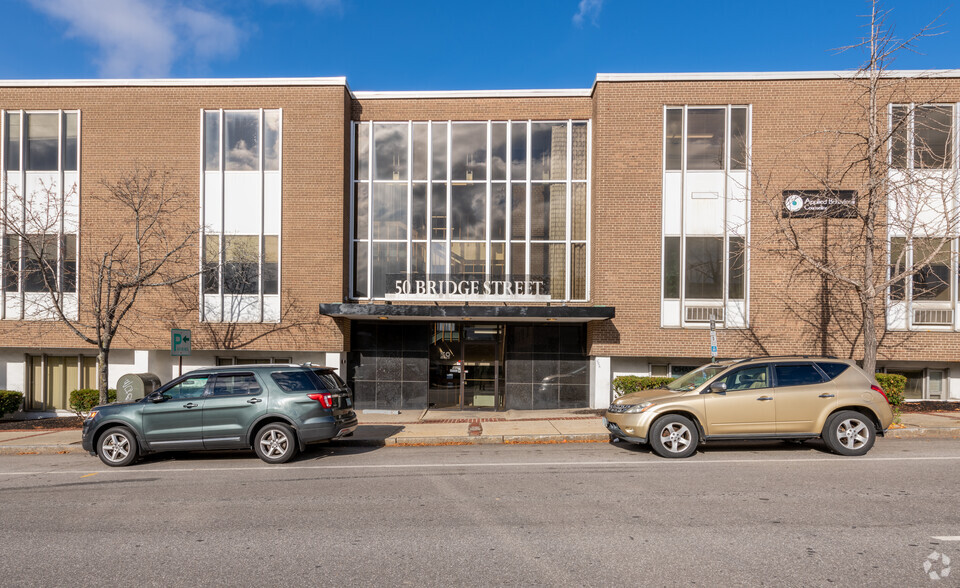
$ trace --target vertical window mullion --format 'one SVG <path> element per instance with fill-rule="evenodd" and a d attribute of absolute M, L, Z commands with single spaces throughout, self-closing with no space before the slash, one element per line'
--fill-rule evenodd
<path fill-rule="evenodd" d="M 526 122 L 526 156 L 525 161 L 526 165 L 525 194 L 525 219 L 524 242 L 525 253 L 524 254 L 524 281 L 530 281 L 530 269 L 531 265 L 530 260 L 531 247 L 530 243 L 532 211 L 531 202 L 531 196 L 532 184 L 531 179 L 532 167 L 531 163 L 532 153 L 532 122 L 528 119 Z M 551 297 L 553 290 L 553 285 L 551 282 Z"/>
<path fill-rule="evenodd" d="M 425 279 L 428 283 L 432 278 L 433 240 L 433 196 L 432 192 L 433 180 L 433 145 L 432 141 L 433 133 L 433 120 L 427 121 L 427 146 L 426 150 L 427 154 L 426 191 L 426 208 L 425 212 L 426 220 L 426 226 Z"/>
<path fill-rule="evenodd" d="M 566 125 L 566 160 L 565 165 L 566 169 L 565 186 L 566 197 L 565 198 L 565 236 L 564 257 L 565 269 L 564 300 L 570 300 L 572 291 L 572 247 L 571 243 L 572 237 L 572 153 L 573 149 L 572 136 L 572 120 L 567 120 Z"/>
<path fill-rule="evenodd" d="M 218 130 L 220 134 L 218 154 L 219 160 L 220 188 L 219 199 L 220 197 L 220 221 L 218 257 L 219 262 L 218 273 L 219 294 L 220 298 L 219 313 L 219 322 L 223 322 L 224 318 L 225 294 L 225 252 L 226 248 L 225 237 L 225 194 L 226 190 L 225 181 L 225 154 L 226 150 L 225 137 L 225 115 L 223 109 L 219 109 L 219 121 Z"/>
<path fill-rule="evenodd" d="M 591 300 L 592 236 L 592 119 L 587 120 L 586 155 L 586 229 L 585 236 L 587 241 L 586 246 L 585 288 L 584 293 L 587 300 Z"/>
<path fill-rule="evenodd" d="M 731 168 L 731 119 L 732 113 L 731 104 L 725 106 L 724 127 L 724 158 L 722 206 L 722 228 L 721 260 L 723 270 L 722 275 L 722 290 L 721 294 L 722 312 L 721 326 L 725 326 L 727 321 L 727 307 L 730 269 L 728 215 L 728 199 Z"/>
<path fill-rule="evenodd" d="M 505 204 L 506 208 L 505 217 L 505 226 L 504 279 L 509 279 L 512 274 L 512 225 L 513 207 L 512 200 L 513 196 L 512 183 L 512 119 L 506 122 L 505 175 L 506 189 Z"/>
<path fill-rule="evenodd" d="M 368 210 L 367 215 L 368 219 L 367 224 L 367 263 L 366 267 L 367 275 L 367 294 L 366 299 L 370 301 L 373 297 L 372 284 L 372 268 L 373 240 L 372 236 L 374 220 L 374 196 L 375 192 L 373 182 L 373 171 L 376 165 L 376 152 L 374 142 L 374 122 L 370 121 L 367 131 L 368 133 L 368 168 L 367 183 L 368 193 L 367 204 Z"/>
<path fill-rule="evenodd" d="M 64 114 L 62 109 L 57 111 L 58 130 L 57 153 L 58 170 L 57 209 L 58 214 L 57 231 L 54 237 L 56 245 L 54 276 L 55 283 L 54 287 L 59 297 L 62 293 L 63 239 L 65 208 L 65 191 L 64 186 L 65 176 L 63 166 L 63 152 L 65 144 L 65 135 Z"/>
<path fill-rule="evenodd" d="M 682 328 L 685 322 L 685 315 L 684 311 L 685 301 L 686 269 L 686 233 L 685 228 L 686 196 L 685 192 L 687 175 L 687 129 L 689 117 L 688 112 L 688 106 L 684 105 L 682 109 L 681 134 L 681 171 L 680 194 L 680 227 L 679 282 L 679 323 Z"/>
<path fill-rule="evenodd" d="M 7 121 L 7 113 L 6 109 L 0 109 L 0 206 L 7 211 L 7 177 L 8 173 L 7 164 L 7 147 L 8 143 L 7 136 L 9 132 Z M 6 295 L 8 275 L 6 269 L 7 254 L 6 223 L 0 223 L 0 263 L 4 266 L 0 270 L 0 319 L 6 319 Z"/>
<path fill-rule="evenodd" d="M 491 264 L 492 256 L 492 191 L 492 168 L 491 164 L 492 154 L 492 123 L 489 119 L 486 123 L 486 158 L 485 165 L 486 169 L 485 178 L 486 208 L 485 237 L 485 249 L 484 272 L 485 279 L 489 279 L 492 268 Z"/>
<path fill-rule="evenodd" d="M 264 233 L 265 229 L 264 222 L 265 194 L 265 123 L 264 108 L 259 108 L 258 143 L 259 193 L 259 224 L 257 269 L 258 275 L 257 280 L 259 304 L 259 323 L 264 321 L 264 290 L 265 244 Z"/>
<path fill-rule="evenodd" d="M 27 135 L 26 131 L 27 123 L 26 112 L 20 109 L 20 163 L 19 168 L 21 177 L 20 181 L 21 201 L 19 204 L 20 208 L 20 237 L 18 240 L 18 277 L 19 319 L 25 319 L 24 276 L 24 253 L 23 235 L 26 228 L 26 200 L 23 196 L 26 186 L 26 169 L 27 165 L 26 156 L 26 145 L 25 140 Z"/>
<path fill-rule="evenodd" d="M 413 223 L 412 225 L 413 209 L 412 195 L 414 159 L 413 154 L 413 125 L 412 120 L 407 120 L 407 160 L 408 164 L 407 175 L 407 195 L 406 244 L 406 257 L 405 280 L 411 279 L 412 271 L 412 241 L 413 237 L 412 233 Z"/>
<path fill-rule="evenodd" d="M 445 279 L 449 279 L 451 271 L 452 255 L 452 214 L 453 210 L 452 195 L 452 133 L 453 121 L 448 119 L 446 130 L 447 131 L 446 160 L 447 171 L 446 176 L 446 225 L 445 235 L 446 239 L 445 266 Z"/>

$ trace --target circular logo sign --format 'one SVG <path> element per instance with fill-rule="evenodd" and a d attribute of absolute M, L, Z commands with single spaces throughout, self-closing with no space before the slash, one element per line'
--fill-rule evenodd
<path fill-rule="evenodd" d="M 788 211 L 793 212 L 797 212 L 802 208 L 804 203 L 803 198 L 798 195 L 790 195 L 785 200 L 785 206 Z"/>

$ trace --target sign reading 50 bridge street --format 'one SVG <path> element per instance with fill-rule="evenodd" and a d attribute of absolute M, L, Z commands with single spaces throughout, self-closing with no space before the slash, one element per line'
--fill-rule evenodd
<path fill-rule="evenodd" d="M 857 204 L 857 192 L 853 190 L 822 191 L 818 190 L 787 190 L 782 193 L 783 199 L 781 218 L 856 218 L 858 213 Z"/>
<path fill-rule="evenodd" d="M 385 299 L 420 300 L 478 301 L 518 301 L 547 302 L 551 301 L 548 285 L 542 280 L 481 280 L 404 279 L 393 281 L 394 290 L 385 293 Z"/>

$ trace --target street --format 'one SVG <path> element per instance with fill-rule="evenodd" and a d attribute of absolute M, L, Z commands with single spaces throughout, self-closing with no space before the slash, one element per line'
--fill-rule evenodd
<path fill-rule="evenodd" d="M 843 458 L 827 453 L 820 443 L 711 444 L 688 460 L 666 460 L 627 444 L 507 445 L 359 449 L 319 446 L 284 466 L 265 465 L 248 452 L 151 455 L 130 468 L 110 469 L 87 455 L 0 456 L 0 528 L 5 586 L 101 585 L 428 585 L 749 585 L 960 586 L 960 444 L 955 440 L 880 440 L 864 458 Z M 933 582 L 928 574 L 946 572 L 943 555 L 953 560 L 955 573 Z"/>

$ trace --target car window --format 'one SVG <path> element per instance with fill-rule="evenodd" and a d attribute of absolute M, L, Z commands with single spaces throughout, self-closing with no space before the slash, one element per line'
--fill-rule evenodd
<path fill-rule="evenodd" d="M 217 396 L 240 395 L 255 395 L 260 394 L 261 389 L 253 373 L 238 373 L 236 374 L 223 374 L 217 375 L 214 381 L 211 396 Z"/>
<path fill-rule="evenodd" d="M 768 378 L 767 365 L 756 365 L 738 369 L 717 380 L 725 383 L 728 391 L 752 389 L 761 389 L 770 387 Z"/>
<path fill-rule="evenodd" d="M 821 375 L 812 364 L 779 364 L 775 366 L 777 386 L 780 387 L 817 384 L 824 382 Z"/>
<path fill-rule="evenodd" d="M 322 386 L 318 387 L 318 383 L 312 378 L 310 373 L 306 371 L 284 371 L 280 372 L 272 372 L 271 377 L 278 386 L 283 390 L 287 392 L 295 392 L 325 390 Z"/>
<path fill-rule="evenodd" d="M 346 386 L 336 373 L 320 370 L 313 370 L 314 374 L 324 386 L 327 390 L 335 390 Z"/>
<path fill-rule="evenodd" d="M 201 376 L 196 376 L 186 379 L 164 391 L 163 396 L 168 399 L 182 399 L 199 398 L 203 396 L 204 392 L 209 376 L 203 375 Z"/>
<path fill-rule="evenodd" d="M 831 362 L 818 362 L 817 366 L 827 375 L 830 380 L 834 379 L 846 370 L 849 366 L 848 364 Z"/>

